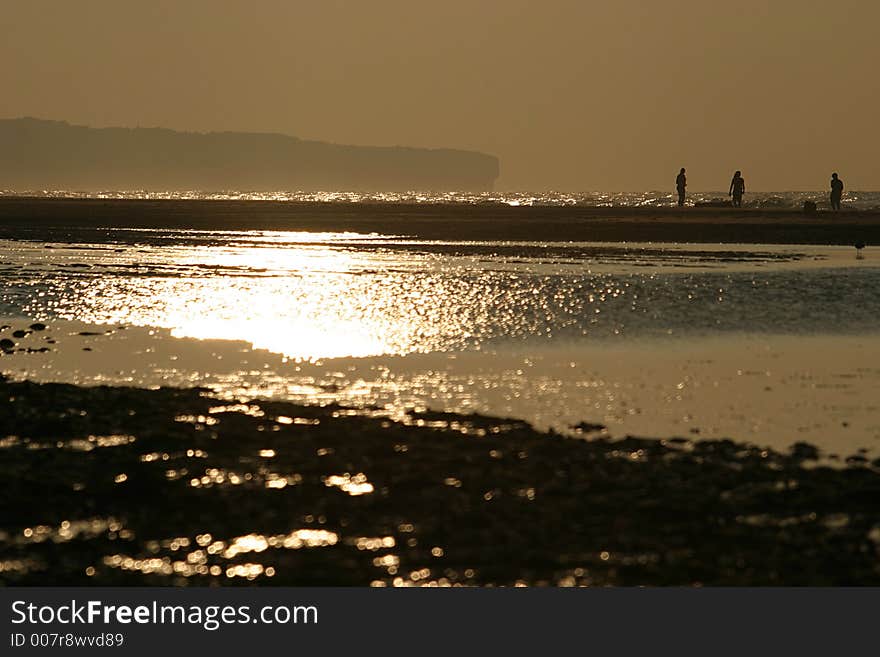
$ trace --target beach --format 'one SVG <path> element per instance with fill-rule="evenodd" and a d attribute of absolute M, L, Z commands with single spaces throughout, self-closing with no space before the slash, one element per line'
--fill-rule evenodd
<path fill-rule="evenodd" d="M 529 345 L 480 351 L 459 351 L 301 360 L 240 340 L 174 337 L 169 329 L 54 320 L 43 331 L 28 332 L 0 362 L 2 369 L 12 381 L 154 388 L 203 386 L 227 401 L 268 399 L 306 404 L 338 404 L 370 414 L 379 413 L 393 420 L 405 420 L 409 412 L 444 412 L 518 418 L 539 430 L 583 438 L 577 427 L 584 423 L 603 427 L 593 436 L 619 440 L 631 435 L 643 438 L 730 439 L 783 452 L 799 441 L 812 444 L 826 464 L 839 463 L 852 456 L 880 458 L 880 368 L 864 355 L 873 352 L 876 336 L 738 336 L 690 341 L 663 338 L 616 344 Z M 15 328 L 26 329 L 31 320 L 0 317 L 0 338 L 10 339 Z"/>
<path fill-rule="evenodd" d="M 287 402 L 219 400 L 203 389 L 100 387 L 0 382 L 0 393 L 9 400 L 0 413 L 2 432 L 2 575 L 5 583 L 72 585 L 193 585 L 246 584 L 411 586 L 796 585 L 862 585 L 880 582 L 876 564 L 880 536 L 877 464 L 858 457 L 841 467 L 818 465 L 816 450 L 803 442 L 782 453 L 730 441 L 574 439 L 537 431 L 520 421 L 451 413 L 410 412 L 405 422 L 369 416 L 337 406 L 303 406 Z"/>
<path fill-rule="evenodd" d="M 0 579 L 13 584 L 470 586 L 867 584 L 879 581 L 880 369 L 874 361 L 878 334 L 880 213 L 862 209 L 805 216 L 797 209 L 537 206 L 501 204 L 276 202 L 272 201 L 35 198 L 0 197 L 0 397 L 0 450 L 3 454 Z"/>

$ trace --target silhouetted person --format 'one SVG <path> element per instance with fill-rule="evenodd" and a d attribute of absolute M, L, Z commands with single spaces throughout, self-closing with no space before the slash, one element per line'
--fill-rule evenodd
<path fill-rule="evenodd" d="M 729 196 L 732 196 L 732 202 L 733 206 L 738 208 L 742 206 L 742 198 L 745 192 L 745 183 L 741 173 L 741 171 L 736 171 L 731 182 L 729 192 Z"/>
<path fill-rule="evenodd" d="M 686 186 L 687 185 L 685 172 L 686 172 L 685 168 L 681 168 L 680 172 L 676 179 L 676 185 L 678 196 L 678 206 L 683 207 L 685 202 Z"/>
<path fill-rule="evenodd" d="M 831 206 L 833 210 L 841 210 L 841 202 L 844 186 L 843 181 L 839 178 L 836 172 L 832 174 L 831 185 L 831 191 L 830 196 Z"/>

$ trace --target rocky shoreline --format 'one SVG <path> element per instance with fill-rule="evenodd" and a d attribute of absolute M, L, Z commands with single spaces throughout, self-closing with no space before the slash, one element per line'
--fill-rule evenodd
<path fill-rule="evenodd" d="M 1 381 L 0 390 L 0 583 L 26 585 L 517 585 L 863 585 L 880 583 L 880 464 L 857 455 L 838 468 L 823 464 L 816 449 L 801 442 L 784 454 L 736 442 L 638 439 L 573 438 L 537 431 L 524 422 L 480 416 L 414 412 L 399 422 L 368 412 L 274 401 L 217 400 L 205 389 L 97 387 Z"/>

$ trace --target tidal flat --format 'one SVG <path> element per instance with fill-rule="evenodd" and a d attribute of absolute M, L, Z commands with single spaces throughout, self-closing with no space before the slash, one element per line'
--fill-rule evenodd
<path fill-rule="evenodd" d="M 856 454 L 834 467 L 821 463 L 818 450 L 803 442 L 782 453 L 728 440 L 606 438 L 585 434 L 574 437 L 536 430 L 524 421 L 415 410 L 399 421 L 335 405 L 318 406 L 268 400 L 243 402 L 214 398 L 207 389 L 96 387 L 4 381 L 0 381 L 0 519 L 0 578 L 8 585 L 286 585 L 429 586 L 576 585 L 860 585 L 880 583 L 880 463 Z"/>
<path fill-rule="evenodd" d="M 865 211 L 805 218 L 790 209 L 681 213 L 676 210 L 246 203 L 7 199 L 0 203 L 0 374 L 0 582 L 8 584 L 473 586 L 877 584 L 880 532 L 877 334 L 876 214 Z"/>

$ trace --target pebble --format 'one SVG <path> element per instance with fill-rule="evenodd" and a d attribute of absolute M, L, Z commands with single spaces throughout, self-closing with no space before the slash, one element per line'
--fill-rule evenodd
<path fill-rule="evenodd" d="M 607 428 L 605 425 L 596 423 L 581 422 L 576 425 L 572 426 L 573 429 L 586 433 L 601 432 Z"/>

